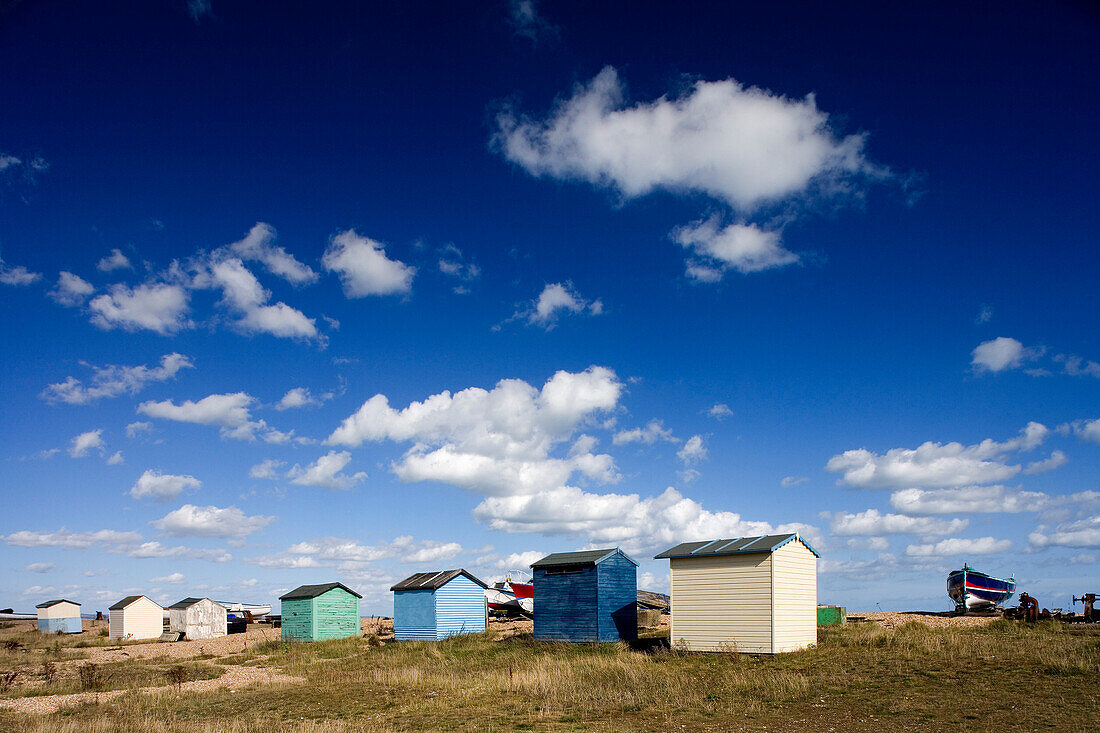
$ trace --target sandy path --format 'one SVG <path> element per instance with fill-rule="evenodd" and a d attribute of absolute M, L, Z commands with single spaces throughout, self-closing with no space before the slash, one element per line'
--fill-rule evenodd
<path fill-rule="evenodd" d="M 175 686 L 144 687 L 128 690 L 115 690 L 97 693 L 92 692 L 28 697 L 14 699 L 0 700 L 0 706 L 25 714 L 47 714 L 55 712 L 61 708 L 96 700 L 105 701 L 130 692 L 139 691 L 145 693 L 168 692 L 175 691 Z M 183 683 L 180 688 L 181 692 L 205 692 L 218 689 L 238 690 L 255 684 L 292 683 L 305 682 L 302 678 L 284 675 L 271 668 L 234 666 L 230 666 L 224 674 L 216 679 L 200 680 Z"/>

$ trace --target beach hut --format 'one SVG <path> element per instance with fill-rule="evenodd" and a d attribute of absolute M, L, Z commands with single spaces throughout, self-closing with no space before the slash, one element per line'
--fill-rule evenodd
<path fill-rule="evenodd" d="M 437 640 L 459 634 L 484 632 L 487 624 L 486 584 L 463 569 L 417 573 L 390 588 L 394 593 L 394 635 L 396 640 Z"/>
<path fill-rule="evenodd" d="M 63 599 L 47 601 L 36 606 L 38 630 L 47 633 L 81 633 L 83 629 L 80 613 L 81 604 Z"/>
<path fill-rule="evenodd" d="M 770 654 L 798 650 L 817 643 L 817 552 L 798 534 L 771 535 L 681 543 L 657 555 L 657 559 L 668 558 L 670 562 L 671 598 L 670 641 L 674 647 L 691 651 L 729 651 Z"/>
<path fill-rule="evenodd" d="M 637 639 L 637 563 L 619 548 L 550 554 L 532 565 L 535 603 L 534 636 L 536 640 L 556 640 L 576 642 L 606 642 Z"/>
<path fill-rule="evenodd" d="M 187 640 L 208 639 L 226 635 L 228 628 L 228 617 L 226 607 L 208 598 L 200 598 L 188 597 L 168 607 L 169 615 L 169 631 L 174 632 L 182 632 Z"/>
<path fill-rule="evenodd" d="M 303 585 L 280 597 L 281 605 L 281 636 L 284 641 L 317 641 L 358 636 L 360 632 L 359 600 L 363 597 L 337 581 L 318 585 Z"/>
<path fill-rule="evenodd" d="M 109 636 L 113 638 L 126 639 L 157 639 L 163 632 L 164 610 L 160 605 L 143 595 L 134 595 L 124 598 L 109 608 Z"/>

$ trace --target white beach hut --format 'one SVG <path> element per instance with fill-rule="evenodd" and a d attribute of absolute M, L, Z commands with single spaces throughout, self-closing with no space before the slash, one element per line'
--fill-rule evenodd
<path fill-rule="evenodd" d="M 690 651 L 731 651 L 769 654 L 799 650 L 817 642 L 817 552 L 797 533 L 681 543 L 655 557 L 670 559 L 671 617 L 670 641 L 674 646 Z"/>
<path fill-rule="evenodd" d="M 160 605 L 143 595 L 125 597 L 109 608 L 109 634 L 111 638 L 128 639 L 157 639 L 163 632 L 164 610 Z"/>
<path fill-rule="evenodd" d="M 209 639 L 227 634 L 227 609 L 222 605 L 208 598 L 200 598 L 188 597 L 169 607 L 169 631 L 174 632 L 182 632 L 187 640 Z"/>

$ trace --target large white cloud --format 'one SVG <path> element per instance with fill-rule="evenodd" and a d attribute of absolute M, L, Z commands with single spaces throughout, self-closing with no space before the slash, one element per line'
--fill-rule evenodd
<path fill-rule="evenodd" d="M 284 442 L 281 438 L 290 436 L 268 427 L 264 420 L 252 420 L 250 409 L 256 399 L 244 392 L 210 395 L 197 401 L 187 400 L 177 404 L 171 400 L 142 402 L 137 408 L 137 412 L 156 418 L 202 425 L 219 426 L 223 437 L 245 440 L 253 440 L 257 432 L 261 432 L 267 442 Z"/>
<path fill-rule="evenodd" d="M 318 280 L 318 275 L 309 267 L 302 263 L 280 246 L 275 245 L 276 231 L 270 224 L 258 222 L 243 239 L 230 245 L 228 249 L 235 255 L 246 261 L 260 261 L 269 272 L 282 278 L 295 285 L 312 284 Z"/>
<path fill-rule="evenodd" d="M 838 513 L 831 517 L 831 529 L 833 534 L 841 536 L 878 536 L 898 534 L 933 535 L 941 535 L 954 534 L 965 529 L 970 522 L 966 519 L 954 519 L 946 520 L 929 517 L 913 517 L 900 514 L 883 514 L 874 508 L 860 513 Z"/>
<path fill-rule="evenodd" d="M 322 258 L 322 263 L 327 271 L 338 273 L 345 293 L 348 298 L 358 298 L 374 295 L 385 295 L 409 292 L 416 268 L 386 257 L 384 244 L 360 235 L 353 230 L 347 230 L 333 237 Z"/>
<path fill-rule="evenodd" d="M 89 304 L 92 323 L 105 331 L 119 328 L 127 331 L 150 330 L 166 336 L 191 326 L 187 318 L 189 310 L 189 293 L 180 284 L 152 283 L 131 287 L 124 284 L 111 285 L 108 294 L 97 295 Z"/>
<path fill-rule="evenodd" d="M 813 95 L 796 101 L 761 89 L 744 86 L 733 80 L 696 82 L 687 94 L 626 107 L 624 88 L 615 69 L 607 66 L 588 84 L 579 87 L 542 122 L 520 117 L 508 108 L 498 116 L 495 141 L 505 156 L 535 176 L 582 180 L 614 188 L 627 197 L 641 196 L 658 189 L 705 193 L 743 211 L 806 191 L 813 184 L 825 185 L 875 171 L 864 157 L 864 135 L 836 136 L 830 128 L 828 115 L 818 109 Z"/>
<path fill-rule="evenodd" d="M 1002 442 L 987 439 L 977 444 L 965 446 L 957 442 L 942 444 L 929 441 L 914 449 L 893 448 L 884 454 L 876 454 L 866 449 L 854 449 L 832 457 L 826 464 L 826 470 L 842 473 L 842 482 L 860 488 L 956 487 L 1005 481 L 1020 472 L 1021 466 L 1008 464 L 1004 458 L 1011 452 L 1030 450 L 1041 444 L 1050 432 L 1041 424 L 1032 421 L 1023 429 L 1018 437 Z"/>
<path fill-rule="evenodd" d="M 1009 540 L 1000 540 L 988 536 L 974 539 L 954 538 L 945 539 L 935 543 L 915 544 L 909 545 L 906 550 L 906 555 L 913 557 L 936 557 L 981 555 L 996 554 L 1006 552 L 1011 549 L 1013 543 Z"/>
<path fill-rule="evenodd" d="M 342 472 L 352 458 L 349 451 L 331 451 L 304 468 L 295 465 L 287 474 L 293 483 L 308 486 L 346 490 L 361 482 L 367 478 L 367 473 L 361 472 L 349 475 Z"/>
<path fill-rule="evenodd" d="M 1053 527 L 1041 525 L 1033 532 L 1029 534 L 1029 541 L 1032 546 L 1038 548 L 1043 548 L 1051 546 L 1076 547 L 1100 547 L 1100 513 L 1086 518 L 1059 524 Z"/>
<path fill-rule="evenodd" d="M 217 537 L 242 538 L 262 529 L 275 520 L 273 516 L 247 516 L 239 509 L 233 506 L 222 508 L 215 506 L 199 506 L 186 504 L 170 512 L 162 518 L 153 522 L 153 526 L 171 536 Z"/>
<path fill-rule="evenodd" d="M 223 296 L 222 304 L 239 314 L 233 326 L 244 333 L 267 333 L 278 337 L 289 338 L 314 339 L 319 337 L 315 320 L 306 316 L 300 311 L 282 302 L 270 305 L 271 293 L 263 288 L 255 276 L 244 265 L 239 258 L 225 257 L 211 261 L 208 266 L 209 284 L 222 290 Z M 203 284 L 208 281 L 204 278 L 197 278 L 196 283 Z"/>
<path fill-rule="evenodd" d="M 130 490 L 130 494 L 134 499 L 151 498 L 161 501 L 168 501 L 177 497 L 185 490 L 197 490 L 202 486 L 202 482 L 194 477 L 189 475 L 164 474 L 150 468 L 141 475 Z"/>
<path fill-rule="evenodd" d="M 103 398 L 112 398 L 124 394 L 136 394 L 149 383 L 166 381 L 174 378 L 181 369 L 194 368 L 194 364 L 188 357 L 178 353 L 173 353 L 162 356 L 159 366 L 151 368 L 144 365 L 130 367 L 126 366 L 112 365 L 101 367 L 90 365 L 94 373 L 90 386 L 85 386 L 81 380 L 71 376 L 61 382 L 48 385 L 39 397 L 51 402 L 59 402 L 81 405 L 90 403 Z"/>

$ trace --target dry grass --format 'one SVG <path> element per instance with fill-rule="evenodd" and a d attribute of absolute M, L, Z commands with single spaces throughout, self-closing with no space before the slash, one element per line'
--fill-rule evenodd
<path fill-rule="evenodd" d="M 124 695 L 105 704 L 90 705 L 35 719 L 0 713 L 0 729 L 55 733 L 127 730 L 171 731 L 514 730 L 775 730 L 933 730 L 978 725 L 983 728 L 1085 730 L 1100 717 L 1095 685 L 1100 676 L 1100 629 L 1041 624 L 1035 626 L 999 621 L 980 629 L 930 629 L 918 623 L 888 630 L 869 623 L 823 630 L 817 648 L 771 658 L 743 655 L 678 653 L 665 647 L 642 652 L 623 644 L 587 645 L 543 644 L 521 636 L 497 642 L 488 634 L 441 641 L 378 644 L 369 637 L 314 644 L 260 643 L 224 662 L 271 665 L 308 683 L 195 694 Z"/>

